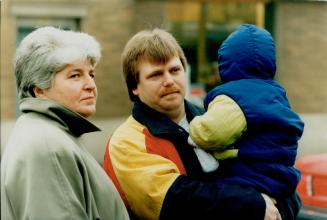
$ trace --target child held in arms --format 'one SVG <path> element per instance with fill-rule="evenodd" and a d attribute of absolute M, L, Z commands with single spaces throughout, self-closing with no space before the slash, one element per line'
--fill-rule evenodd
<path fill-rule="evenodd" d="M 222 44 L 218 51 L 218 65 L 219 73 L 222 83 L 209 92 L 204 101 L 204 106 L 207 111 L 204 115 L 196 117 L 190 124 L 190 134 L 189 143 L 212 153 L 215 158 L 219 159 L 219 169 L 220 177 L 217 183 L 237 184 L 246 187 L 252 187 L 276 199 L 294 194 L 300 178 L 300 173 L 294 166 L 297 152 L 298 142 L 303 132 L 304 124 L 299 117 L 291 108 L 284 88 L 273 79 L 276 71 L 275 49 L 274 40 L 268 31 L 249 24 L 243 24 L 236 29 Z M 210 162 L 206 164 L 206 157 L 199 158 L 203 169 L 208 172 L 215 170 L 217 166 L 210 167 Z"/>

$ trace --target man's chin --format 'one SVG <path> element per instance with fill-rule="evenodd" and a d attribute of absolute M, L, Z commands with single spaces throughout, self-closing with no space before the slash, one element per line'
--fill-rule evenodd
<path fill-rule="evenodd" d="M 173 99 L 171 100 L 166 100 L 162 103 L 162 107 L 167 110 L 175 110 L 175 109 L 180 107 L 183 103 L 183 100 L 179 99 Z"/>
<path fill-rule="evenodd" d="M 176 100 L 178 100 L 178 101 L 182 99 L 182 97 L 180 93 L 173 93 L 166 95 L 162 97 L 163 100 L 167 102 L 172 102 Z"/>

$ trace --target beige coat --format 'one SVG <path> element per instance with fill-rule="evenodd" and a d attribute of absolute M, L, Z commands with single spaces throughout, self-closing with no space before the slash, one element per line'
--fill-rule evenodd
<path fill-rule="evenodd" d="M 14 219 L 20 220 L 29 219 L 33 220 L 72 219 L 80 220 L 85 219 L 116 220 L 129 219 L 126 209 L 115 187 L 94 158 L 90 154 L 84 147 L 79 137 L 86 133 L 100 130 L 80 115 L 45 99 L 29 98 L 22 101 L 20 107 L 23 113 L 17 121 L 7 145 L 1 163 L 1 219 L 9 220 Z"/>

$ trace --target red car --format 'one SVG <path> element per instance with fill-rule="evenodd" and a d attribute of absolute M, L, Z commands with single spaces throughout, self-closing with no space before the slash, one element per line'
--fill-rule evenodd
<path fill-rule="evenodd" d="M 301 198 L 303 206 L 300 213 L 299 219 L 327 219 L 327 154 L 321 154 L 317 155 L 304 156 L 297 161 L 295 166 L 301 171 L 302 175 L 301 180 L 298 186 L 297 191 Z"/>

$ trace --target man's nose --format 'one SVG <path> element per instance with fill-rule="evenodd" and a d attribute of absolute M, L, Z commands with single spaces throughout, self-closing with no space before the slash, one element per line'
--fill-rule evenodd
<path fill-rule="evenodd" d="M 165 86 L 169 86 L 173 84 L 174 82 L 173 76 L 168 72 L 167 71 L 164 75 L 164 79 L 163 84 Z"/>

